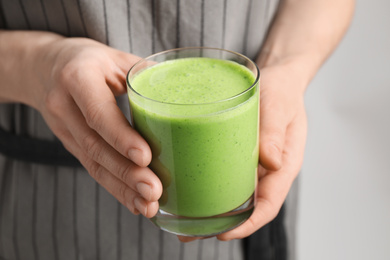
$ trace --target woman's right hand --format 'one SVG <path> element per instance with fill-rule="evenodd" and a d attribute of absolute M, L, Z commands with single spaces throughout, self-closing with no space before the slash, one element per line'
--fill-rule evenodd
<path fill-rule="evenodd" d="M 35 108 L 41 113 L 49 127 L 65 146 L 81 163 L 87 170 L 91 176 L 134 214 L 142 214 L 149 218 L 154 216 L 158 209 L 158 201 L 162 192 L 162 184 L 156 175 L 147 167 L 151 160 L 151 150 L 146 142 L 130 125 L 116 103 L 115 96 L 126 93 L 126 74 L 129 68 L 141 58 L 119 51 L 92 40 L 83 38 L 65 38 L 51 33 L 29 32 L 14 32 L 0 31 L 0 54 L 7 50 L 5 40 L 15 41 L 18 35 L 26 44 L 26 55 L 21 56 L 22 63 L 19 69 L 16 65 L 15 70 L 23 70 L 23 89 L 19 89 L 19 98 L 12 98 L 12 95 L 3 95 L 2 100 L 23 102 Z M 12 65 L 18 63 L 13 60 L 7 68 L 0 67 L 0 75 L 7 77 L 7 83 L 15 83 L 15 88 L 22 88 L 16 79 L 8 78 L 13 76 Z M 9 48 L 17 47 L 13 50 L 24 50 L 20 40 L 15 47 L 9 42 Z M 31 41 L 24 41 L 30 36 Z M 13 55 L 4 55 L 11 58 Z M 35 44 L 35 48 L 30 47 Z"/>

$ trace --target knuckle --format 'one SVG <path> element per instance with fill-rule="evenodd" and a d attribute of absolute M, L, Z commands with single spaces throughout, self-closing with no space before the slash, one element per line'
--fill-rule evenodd
<path fill-rule="evenodd" d="M 249 229 L 252 230 L 256 230 L 260 228 L 258 223 L 254 220 L 251 218 L 249 218 L 248 221 Z M 242 238 L 241 236 L 240 238 Z"/>
<path fill-rule="evenodd" d="M 278 214 L 279 210 L 273 202 L 267 199 L 262 199 L 261 202 L 263 206 L 264 210 L 259 213 L 259 214 L 263 215 L 261 217 L 267 222 L 272 221 Z"/>
<path fill-rule="evenodd" d="M 66 127 L 61 126 L 58 124 L 53 124 L 55 125 L 51 126 L 52 131 L 57 137 L 59 139 L 64 143 L 65 142 L 70 142 L 71 140 L 69 132 L 66 128 Z"/>
<path fill-rule="evenodd" d="M 73 65 L 73 63 L 71 62 L 64 65 L 64 66 L 60 71 L 58 75 L 58 81 L 63 84 L 69 83 L 70 79 L 74 78 L 77 72 L 77 71 Z"/>
<path fill-rule="evenodd" d="M 122 202 L 122 203 L 126 201 L 127 198 L 126 198 L 128 191 L 127 192 L 128 188 L 126 185 L 120 185 L 117 190 L 117 199 Z"/>
<path fill-rule="evenodd" d="M 89 157 L 96 161 L 99 157 L 102 151 L 99 138 L 95 135 L 91 134 L 85 137 L 82 142 L 82 146 L 84 150 Z"/>
<path fill-rule="evenodd" d="M 74 84 L 68 84 L 76 79 L 79 79 L 81 71 L 79 69 L 81 65 L 79 59 L 73 59 L 65 64 L 61 69 L 58 74 L 57 77 L 59 83 L 66 86 L 71 86 Z"/>
<path fill-rule="evenodd" d="M 99 130 L 99 127 L 101 119 L 101 105 L 93 103 L 92 103 L 88 105 L 87 106 L 85 112 L 85 116 L 84 114 L 87 123 L 90 127 L 96 130 Z"/>
<path fill-rule="evenodd" d="M 280 208 L 275 206 L 276 205 L 270 204 L 270 208 L 271 207 L 269 212 L 269 216 L 268 220 L 271 221 L 276 218 L 279 212 Z"/>
<path fill-rule="evenodd" d="M 96 163 L 90 163 L 88 168 L 87 168 L 89 173 L 91 177 L 97 181 L 99 183 L 101 183 L 102 178 L 104 173 L 103 172 L 104 168 L 100 165 Z"/>
<path fill-rule="evenodd" d="M 114 135 L 113 135 L 112 139 L 113 137 L 112 143 L 114 148 L 119 149 L 119 151 L 123 151 L 125 149 L 121 149 L 124 144 L 123 143 L 124 140 L 126 140 L 125 138 L 121 138 L 121 135 L 120 134 Z"/>
<path fill-rule="evenodd" d="M 100 165 L 95 162 L 94 161 L 90 159 L 85 159 L 87 160 L 83 160 L 83 164 L 92 178 L 94 178 L 96 181 L 100 174 L 98 173 L 99 171 Z"/>
<path fill-rule="evenodd" d="M 46 95 L 43 102 L 46 109 L 51 114 L 58 117 L 63 113 L 63 96 L 58 89 L 51 89 Z M 62 99 L 61 97 L 62 95 Z"/>
<path fill-rule="evenodd" d="M 270 143 L 270 148 L 277 152 L 278 154 L 282 154 L 284 152 L 281 146 L 281 145 L 280 141 L 274 141 Z"/>
<path fill-rule="evenodd" d="M 269 128 L 267 132 L 266 130 L 266 135 L 263 137 L 269 139 L 276 143 L 279 143 L 282 138 L 283 140 L 285 132 L 283 128 L 284 127 L 278 126 L 272 126 L 270 127 Z"/>
<path fill-rule="evenodd" d="M 125 180 L 127 179 L 128 173 L 128 167 L 119 167 L 119 168 L 116 174 L 117 174 L 118 178 L 123 181 L 126 182 Z"/>
<path fill-rule="evenodd" d="M 132 172 L 133 169 L 132 165 L 129 164 L 123 167 L 120 167 L 117 172 L 117 174 L 118 178 L 124 182 L 124 183 L 129 184 L 130 180 L 131 180 L 130 176 Z"/>

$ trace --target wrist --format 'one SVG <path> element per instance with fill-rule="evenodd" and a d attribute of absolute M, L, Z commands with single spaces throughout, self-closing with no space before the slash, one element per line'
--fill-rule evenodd
<path fill-rule="evenodd" d="M 256 62 L 260 69 L 260 71 L 268 67 L 283 67 L 283 71 L 284 71 L 293 77 L 296 84 L 293 84 L 297 87 L 297 91 L 304 93 L 311 80 L 313 79 L 316 73 L 320 67 L 322 63 L 321 56 L 314 52 L 309 52 L 299 53 L 287 55 L 283 55 L 270 49 L 264 48 L 259 54 Z"/>
<path fill-rule="evenodd" d="M 42 105 L 42 99 L 45 95 L 46 89 L 49 83 L 48 79 L 54 65 L 51 55 L 54 46 L 57 42 L 61 41 L 66 38 L 59 35 L 52 33 L 45 33 L 36 32 L 41 35 L 34 36 L 38 39 L 32 43 L 34 44 L 25 51 L 29 54 L 26 63 L 26 73 L 29 73 L 27 78 L 31 80 L 31 86 L 28 100 L 27 101 L 29 105 L 37 109 Z"/>
<path fill-rule="evenodd" d="M 0 74 L 2 81 L 0 88 L 0 102 L 8 102 L 23 103 L 35 107 L 36 102 L 35 98 L 40 92 L 39 75 L 38 71 L 42 70 L 41 60 L 39 59 L 40 53 L 47 51 L 48 44 L 62 37 L 53 33 L 28 31 L 6 31 L 2 30 L 0 33 L 0 37 L 2 40 L 0 46 L 0 56 L 2 57 L 2 61 L 0 65 Z"/>

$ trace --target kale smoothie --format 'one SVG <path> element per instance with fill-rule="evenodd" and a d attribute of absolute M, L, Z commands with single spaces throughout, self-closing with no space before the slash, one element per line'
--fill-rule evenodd
<path fill-rule="evenodd" d="M 163 184 L 163 194 L 160 200 L 160 209 L 169 214 L 192 218 L 204 218 L 222 214 L 236 209 L 253 196 L 256 184 L 258 159 L 258 121 L 259 103 L 258 90 L 256 78 L 250 70 L 236 62 L 211 58 L 197 57 L 171 60 L 158 63 L 134 75 L 129 83 L 132 89 L 129 93 L 133 125 L 149 144 L 152 150 L 152 162 L 150 167 L 158 176 Z M 213 233 L 213 230 L 206 230 L 202 233 Z"/>

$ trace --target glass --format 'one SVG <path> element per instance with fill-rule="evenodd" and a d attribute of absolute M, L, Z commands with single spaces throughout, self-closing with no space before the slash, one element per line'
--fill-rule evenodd
<path fill-rule="evenodd" d="M 241 54 L 221 49 L 198 47 L 169 50 L 155 54 L 140 61 L 131 68 L 127 77 L 127 85 L 131 111 L 131 124 L 145 139 L 152 149 L 152 161 L 149 166 L 160 179 L 163 185 L 163 194 L 159 201 L 160 206 L 157 215 L 150 219 L 154 224 L 165 231 L 184 236 L 212 236 L 233 229 L 249 218 L 254 209 L 257 178 L 259 126 L 259 71 L 255 63 Z M 230 78 L 232 72 L 226 73 L 213 70 L 218 64 L 232 66 L 233 73 L 247 80 L 248 84 L 239 87 L 243 90 L 221 99 L 213 88 L 222 83 L 224 95 L 236 86 Z M 202 62 L 211 69 L 204 70 L 205 76 L 200 76 L 201 81 L 209 76 L 209 90 L 201 92 L 200 88 L 188 89 L 195 79 L 191 77 L 196 73 L 195 63 Z M 155 91 L 149 91 L 150 95 L 142 93 L 159 82 L 171 88 L 166 100 L 159 94 L 154 98 Z M 181 79 L 188 80 L 177 84 L 169 78 L 164 70 L 168 71 L 169 64 L 174 65 L 169 69 L 176 70 L 173 75 L 181 75 Z M 189 101 L 183 101 L 184 92 L 190 95 Z M 193 69 L 185 70 L 187 65 Z M 174 100 L 175 95 L 179 101 Z M 177 85 L 177 89 L 172 89 Z"/>

